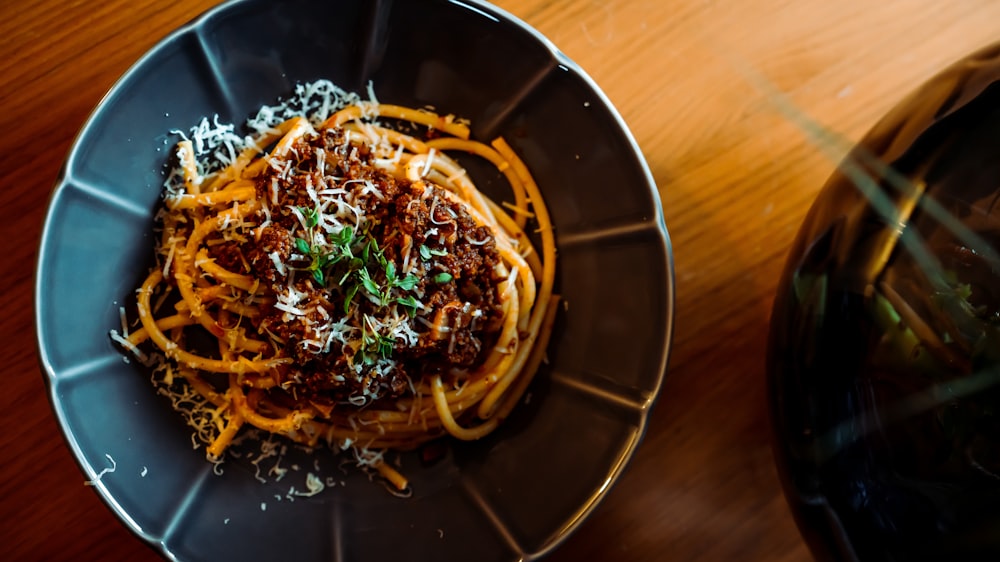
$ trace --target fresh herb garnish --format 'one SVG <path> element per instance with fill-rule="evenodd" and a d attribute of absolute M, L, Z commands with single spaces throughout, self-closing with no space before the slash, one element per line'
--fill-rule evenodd
<path fill-rule="evenodd" d="M 375 327 L 373 318 L 365 313 L 362 320 L 362 330 L 361 345 L 355 354 L 354 362 L 362 362 L 366 365 L 373 365 L 379 358 L 388 359 L 391 355 L 396 341 L 393 337 L 379 333 Z"/>
<path fill-rule="evenodd" d="M 420 256 L 423 261 L 428 261 L 434 256 L 438 256 L 438 257 L 447 255 L 447 251 L 442 249 L 433 249 L 423 244 L 418 247 L 418 252 Z"/>
<path fill-rule="evenodd" d="M 416 314 L 417 310 L 423 308 L 423 305 L 411 295 L 407 295 L 406 297 L 396 299 L 397 303 L 404 307 L 409 317 L 412 317 Z"/>
<path fill-rule="evenodd" d="M 319 223 L 318 212 L 304 207 L 298 207 L 308 231 L 303 236 L 294 238 L 294 246 L 297 252 L 309 260 L 309 265 L 303 268 L 310 273 L 313 280 L 322 287 L 331 280 L 341 288 L 343 296 L 343 313 L 350 316 L 358 294 L 362 293 L 368 301 L 380 308 L 399 305 L 411 318 L 424 306 L 410 292 L 419 285 L 419 278 L 412 274 L 401 275 L 396 263 L 387 257 L 371 232 L 372 224 L 366 223 L 358 230 L 348 226 L 326 236 L 326 240 L 311 244 L 310 240 L 318 240 L 314 228 Z M 365 313 L 362 317 L 362 341 L 356 353 L 356 359 L 370 365 L 379 358 L 388 358 L 394 349 L 395 339 L 377 332 L 372 316 Z M 421 256 L 446 255 L 443 251 L 421 246 L 419 250 Z M 447 282 L 452 276 L 445 274 L 447 278 L 436 282 Z M 442 279 L 441 273 L 435 279 Z"/>
<path fill-rule="evenodd" d="M 297 208 L 305 220 L 305 225 L 307 229 L 312 229 L 319 223 L 319 214 L 318 209 L 301 206 L 297 207 Z"/>
<path fill-rule="evenodd" d="M 296 237 L 294 240 L 294 244 L 297 251 L 304 255 L 309 255 L 312 253 L 312 249 L 309 243 L 305 239 Z"/>
<path fill-rule="evenodd" d="M 360 287 L 360 285 L 354 284 L 349 286 L 348 286 L 345 293 L 344 310 L 345 315 L 350 313 L 350 306 L 353 299 L 355 295 Z"/>
<path fill-rule="evenodd" d="M 412 274 L 408 274 L 407 276 L 402 279 L 395 282 L 395 286 L 402 290 L 407 291 L 413 290 L 416 286 L 419 280 L 417 277 Z"/>
<path fill-rule="evenodd" d="M 381 294 L 381 289 L 377 283 L 372 279 L 366 267 L 359 270 L 359 275 L 361 284 L 370 295 L 377 298 Z"/>

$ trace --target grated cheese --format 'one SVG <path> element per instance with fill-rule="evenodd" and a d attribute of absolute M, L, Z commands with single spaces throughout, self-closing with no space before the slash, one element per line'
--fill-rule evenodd
<path fill-rule="evenodd" d="M 104 475 L 115 472 L 117 467 L 116 461 L 112 458 L 110 454 L 105 454 L 105 456 L 111 464 L 111 466 L 104 468 L 99 472 L 95 476 L 92 480 L 85 481 L 85 485 L 92 486 L 97 484 L 102 479 Z"/>

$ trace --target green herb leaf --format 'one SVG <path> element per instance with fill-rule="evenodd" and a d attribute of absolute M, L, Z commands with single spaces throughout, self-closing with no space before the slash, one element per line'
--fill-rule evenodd
<path fill-rule="evenodd" d="M 306 240 L 297 237 L 294 239 L 294 243 L 296 250 L 303 254 L 310 254 L 310 245 Z"/>
<path fill-rule="evenodd" d="M 394 262 L 388 261 L 385 265 L 385 271 L 387 280 L 390 285 L 394 284 L 396 277 L 396 271 Z"/>
<path fill-rule="evenodd" d="M 312 276 L 315 281 L 321 286 L 325 286 L 324 279 L 324 275 L 322 269 L 316 269 L 312 271 Z"/>
<path fill-rule="evenodd" d="M 384 358 L 390 357 L 394 347 L 394 341 L 390 338 L 382 336 L 379 336 L 378 347 L 378 351 L 380 355 Z"/>
<path fill-rule="evenodd" d="M 372 247 L 372 253 L 374 257 L 381 267 L 384 269 L 387 267 L 388 260 L 384 256 L 384 252 L 379 248 L 375 239 L 369 239 L 369 243 Z"/>
<path fill-rule="evenodd" d="M 422 304 L 418 301 L 411 295 L 406 296 L 408 297 L 401 298 L 397 298 L 396 302 L 405 308 L 408 316 L 413 317 L 418 309 L 422 308 Z"/>
<path fill-rule="evenodd" d="M 396 282 L 396 286 L 405 291 L 409 291 L 414 289 L 417 284 L 419 279 L 411 273 L 401 280 Z"/>
<path fill-rule="evenodd" d="M 429 248 L 425 245 L 419 245 L 419 255 L 423 261 L 427 261 L 431 259 L 431 252 Z"/>
<path fill-rule="evenodd" d="M 445 272 L 442 272 L 437 274 L 432 278 L 435 283 L 441 284 L 446 283 L 452 280 L 453 276 L 449 273 Z"/>
<path fill-rule="evenodd" d="M 297 207 L 299 211 L 303 216 L 305 220 L 305 224 L 306 228 L 313 228 L 318 224 L 319 214 L 317 210 L 313 208 L 304 207 L 304 206 Z"/>
<path fill-rule="evenodd" d="M 319 260 L 319 267 L 324 269 L 340 261 L 344 256 L 332 253 L 324 256 Z"/>
<path fill-rule="evenodd" d="M 347 226 L 342 229 L 337 236 L 335 242 L 339 245 L 346 248 L 350 245 L 353 240 L 354 235 L 352 227 Z"/>
<path fill-rule="evenodd" d="M 346 315 L 350 313 L 350 306 L 352 301 L 360 286 L 356 284 L 353 284 L 348 287 L 345 295 L 344 308 L 344 314 Z"/>
<path fill-rule="evenodd" d="M 360 271 L 361 280 L 363 285 L 367 292 L 374 296 L 379 296 L 381 289 L 370 276 L 367 270 L 363 268 Z"/>

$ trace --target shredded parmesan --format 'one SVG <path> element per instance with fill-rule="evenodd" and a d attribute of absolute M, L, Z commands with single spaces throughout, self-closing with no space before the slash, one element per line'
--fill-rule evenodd
<path fill-rule="evenodd" d="M 117 465 L 116 461 L 112 458 L 110 454 L 105 454 L 105 456 L 111 464 L 111 466 L 104 468 L 96 474 L 94 478 L 85 482 L 85 485 L 91 486 L 95 485 L 100 482 L 104 475 L 106 474 L 115 472 Z"/>

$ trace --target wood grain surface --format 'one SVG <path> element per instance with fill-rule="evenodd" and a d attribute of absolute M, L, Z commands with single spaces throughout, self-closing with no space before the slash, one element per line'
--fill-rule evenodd
<path fill-rule="evenodd" d="M 677 289 L 676 330 L 669 374 L 643 445 L 628 470 L 597 511 L 549 560 L 682 561 L 752 560 L 797 561 L 810 559 L 782 496 L 771 456 L 764 384 L 764 357 L 770 307 L 786 251 L 812 199 L 835 165 L 775 109 L 773 102 L 748 76 L 764 77 L 806 114 L 851 139 L 857 139 L 908 92 L 953 61 L 1000 38 L 1000 2 L 988 0 L 502 0 L 499 5 L 539 29 L 592 76 L 619 109 L 643 150 L 658 183 L 675 254 Z M 33 312 L 33 271 L 46 202 L 74 136 L 101 97 L 137 58 L 166 34 L 213 5 L 212 0 L 104 0 L 8 0 L 0 4 L 0 131 L 0 236 L 4 249 L 0 264 L 0 340 L 4 380 L 0 392 L 0 560 L 155 560 L 157 555 L 126 530 L 87 486 L 56 425 L 36 357 Z"/>

